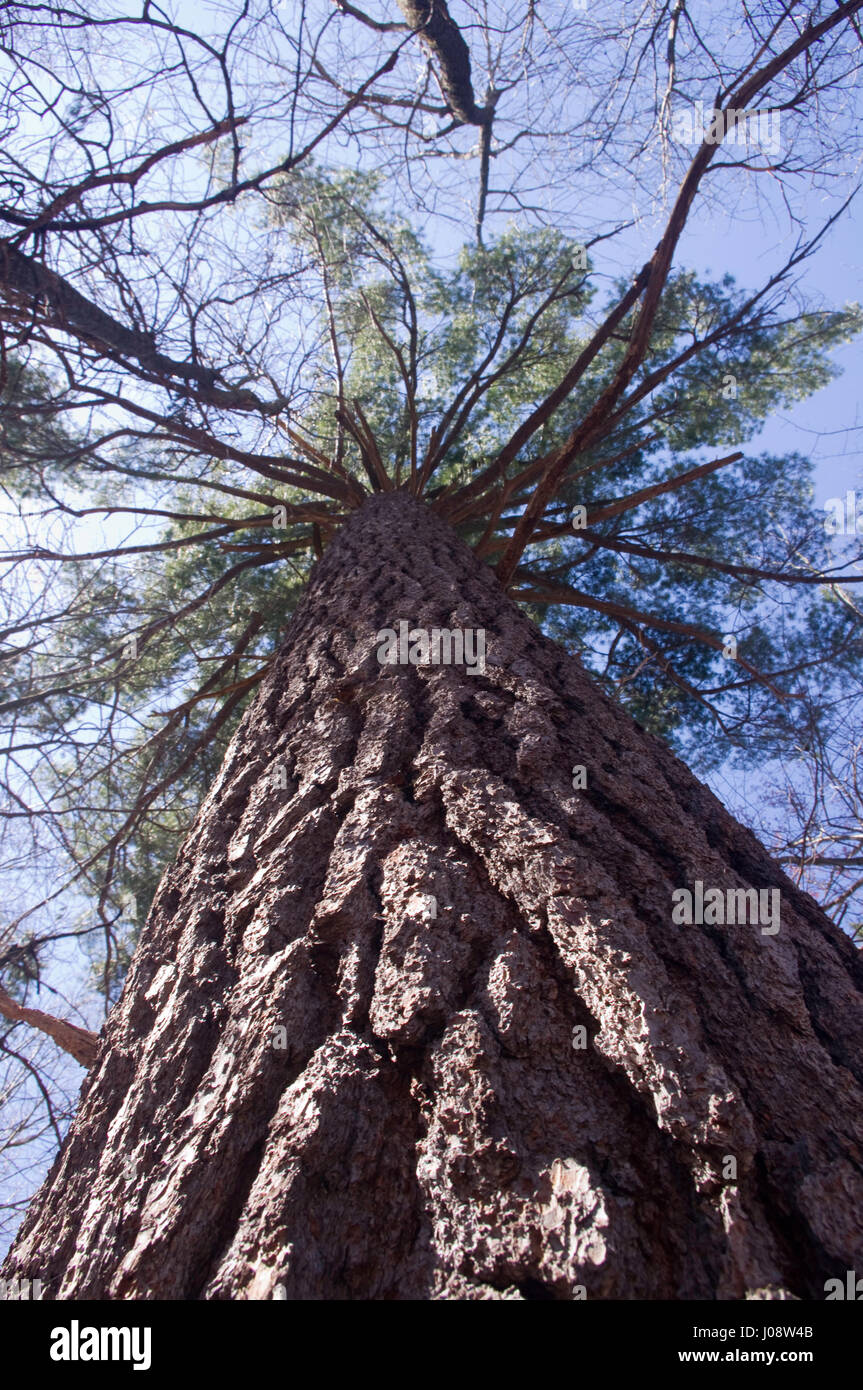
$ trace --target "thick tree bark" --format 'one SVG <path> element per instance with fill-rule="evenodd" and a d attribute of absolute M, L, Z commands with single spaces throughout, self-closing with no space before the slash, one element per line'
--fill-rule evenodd
<path fill-rule="evenodd" d="M 73 1298 L 458 1298 L 739 1298 L 758 1289 L 823 1299 L 825 1279 L 863 1268 L 863 1039 L 860 960 L 850 943 L 672 754 L 600 693 L 578 662 L 538 632 L 446 525 L 406 493 L 372 496 L 320 559 L 277 661 L 241 726 L 187 841 L 162 883 L 65 1148 L 28 1214 L 3 1274 L 42 1279 L 46 1297 Z M 724 888 L 780 888 L 781 930 L 672 924 L 672 891 L 698 881 Z M 409 626 L 486 630 L 487 667 L 379 665 L 377 630 Z M 586 766 L 587 787 L 573 791 L 573 765 Z"/>

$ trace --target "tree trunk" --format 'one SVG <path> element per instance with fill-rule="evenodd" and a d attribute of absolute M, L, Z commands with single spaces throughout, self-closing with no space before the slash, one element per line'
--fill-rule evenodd
<path fill-rule="evenodd" d="M 272 671 L 242 723 L 186 843 L 162 882 L 63 1151 L 29 1211 L 3 1274 L 42 1279 L 46 1298 L 146 1299 L 739 1298 L 749 1293 L 823 1299 L 825 1280 L 863 1266 L 863 1040 L 860 959 L 852 946 L 677 758 L 599 691 L 578 661 L 538 632 L 453 532 L 408 494 L 375 495 L 351 518 L 319 562 Z M 673 924 L 672 893 L 699 880 L 707 887 L 780 889 L 782 926 Z M 485 630 L 487 666 L 380 664 L 378 630 L 409 627 Z"/>

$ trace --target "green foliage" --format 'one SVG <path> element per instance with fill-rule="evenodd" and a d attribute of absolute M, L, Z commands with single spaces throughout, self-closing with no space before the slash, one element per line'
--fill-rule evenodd
<path fill-rule="evenodd" d="M 630 389 L 643 397 L 575 460 L 555 504 L 558 533 L 531 547 L 524 560 L 532 572 L 591 599 L 650 617 L 635 623 L 591 608 L 525 601 L 529 613 L 591 665 L 610 693 L 702 770 L 733 755 L 750 767 L 775 755 L 829 709 L 832 689 L 860 669 L 863 647 L 831 593 L 712 569 L 709 562 L 802 572 L 800 556 L 818 566 L 830 560 L 822 515 L 814 510 L 810 462 L 798 454 L 752 456 L 597 525 L 606 546 L 579 536 L 567 524 L 573 506 L 593 508 L 667 480 L 752 438 L 771 413 L 820 389 L 834 374 L 828 351 L 861 329 L 860 308 L 782 316 L 767 299 L 751 304 L 728 276 L 712 284 L 685 270 L 668 279 L 646 363 Z M 124 470 L 155 510 L 142 532 L 145 542 L 181 542 L 230 520 L 244 523 L 229 536 L 129 558 L 75 562 L 63 574 L 73 621 L 55 628 L 39 650 L 10 663 L 11 695 L 54 683 L 57 692 L 30 710 L 31 727 L 48 738 L 62 725 L 73 737 L 52 759 L 55 811 L 75 814 L 79 859 L 95 862 L 84 881 L 114 925 L 115 952 L 106 987 L 113 998 L 156 886 L 221 764 L 227 743 L 256 687 L 249 683 L 222 724 L 212 724 L 229 691 L 242 686 L 276 650 L 311 563 L 312 527 L 292 521 L 282 533 L 259 524 L 267 505 L 213 489 L 250 487 L 241 463 L 199 459 L 197 481 L 186 460 L 147 443 L 114 448 L 111 470 L 76 461 L 68 436 L 44 434 L 28 453 L 19 434 L 0 463 L 22 497 L 44 495 L 46 467 L 57 485 L 95 505 L 116 503 L 117 470 Z M 556 387 L 594 331 L 599 292 L 582 246 L 553 230 L 509 231 L 483 247 L 462 247 L 446 266 L 405 222 L 381 219 L 374 175 L 313 170 L 283 183 L 269 236 L 287 246 L 291 267 L 326 320 L 302 381 L 303 411 L 290 423 L 320 450 L 363 477 L 358 443 L 335 422 L 339 405 L 358 403 L 397 482 L 432 443 L 451 433 L 432 481 L 435 489 L 466 482 L 489 464 L 519 425 Z M 519 468 L 560 445 L 611 379 L 626 349 L 627 322 L 520 456 Z M 663 622 L 736 638 L 738 656 L 770 678 L 760 685 L 743 664 Z M 205 699 L 201 683 L 229 658 L 254 614 L 260 628 Z M 16 374 L 6 390 L 32 403 L 51 390 L 44 376 Z M 531 490 L 511 494 L 496 541 L 502 547 Z M 95 856 L 128 820 L 111 853 L 109 886 Z M 484 514 L 460 523 L 466 541 L 479 541 L 488 520 Z M 280 502 L 313 501 L 299 488 L 274 485 Z M 183 717 L 160 737 L 164 713 L 180 709 Z M 246 555 L 259 561 L 219 584 Z M 134 662 L 122 653 L 132 635 L 140 642 Z M 207 601 L 189 610 L 189 598 L 209 589 Z M 703 556 L 703 566 L 673 556 L 680 552 Z M 156 508 L 190 518 L 159 521 Z M 93 970 L 105 976 L 105 958 L 96 951 Z M 647 546 L 656 555 L 629 553 L 626 545 Z"/>
<path fill-rule="evenodd" d="M 19 499 L 44 499 L 46 480 L 56 480 L 60 475 L 68 482 L 74 482 L 78 475 L 73 460 L 75 440 L 51 407 L 56 393 L 48 374 L 38 367 L 12 357 L 5 362 L 0 384 L 0 486 Z"/>

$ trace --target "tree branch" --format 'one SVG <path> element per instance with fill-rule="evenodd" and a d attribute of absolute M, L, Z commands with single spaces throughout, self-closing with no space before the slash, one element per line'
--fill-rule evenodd
<path fill-rule="evenodd" d="M 101 1039 L 99 1035 L 71 1023 L 38 1010 L 17 1004 L 0 984 L 0 1015 L 13 1022 L 23 1022 L 50 1036 L 57 1044 L 83 1066 L 89 1070 L 96 1058 Z"/>

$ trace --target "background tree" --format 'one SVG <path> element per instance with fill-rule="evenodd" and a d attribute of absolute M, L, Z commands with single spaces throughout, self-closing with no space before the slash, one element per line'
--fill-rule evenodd
<path fill-rule="evenodd" d="M 796 881 L 817 897 L 833 918 L 859 942 L 863 931 L 863 816 L 859 689 L 852 683 L 831 708 L 829 720 L 814 720 L 796 744 L 795 755 L 783 768 L 783 777 L 774 775 L 773 816 L 764 816 L 759 830 Z M 860 605 L 848 591 L 837 585 L 832 598 L 861 621 Z"/>

